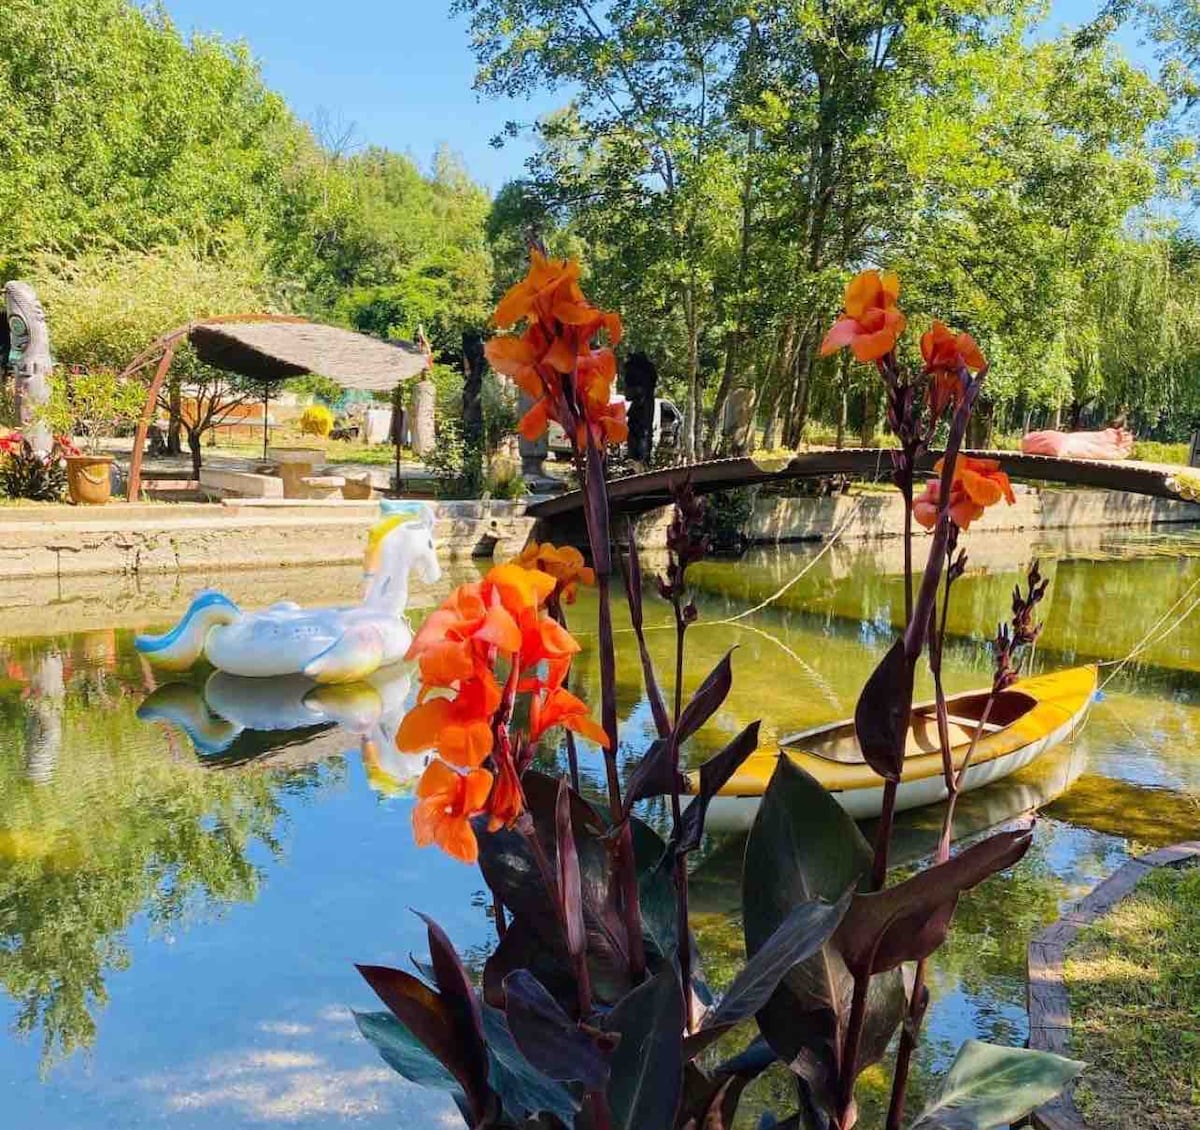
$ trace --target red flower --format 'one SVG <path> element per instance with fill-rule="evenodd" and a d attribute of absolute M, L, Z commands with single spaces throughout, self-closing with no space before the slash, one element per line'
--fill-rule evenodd
<path fill-rule="evenodd" d="M 864 362 L 879 360 L 894 349 L 896 342 L 906 325 L 906 318 L 896 305 L 899 292 L 899 281 L 896 273 L 867 270 L 858 274 L 846 287 L 843 314 L 828 332 L 821 346 L 821 355 L 825 356 L 849 345 L 857 359 Z"/>
<path fill-rule="evenodd" d="M 956 334 L 939 320 L 934 320 L 931 329 L 921 336 L 920 345 L 927 372 L 936 372 L 946 370 L 960 371 L 964 367 L 976 372 L 985 367 L 986 361 L 973 338 L 964 332 Z"/>
<path fill-rule="evenodd" d="M 959 456 L 954 467 L 949 504 L 950 519 L 962 530 L 967 530 L 971 522 L 983 516 L 985 509 L 1003 499 L 1010 505 L 1015 504 L 1015 497 L 1007 475 L 1001 471 L 999 461 Z M 912 510 L 916 521 L 928 530 L 936 525 L 940 506 L 941 492 L 940 479 L 931 479 L 926 485 L 923 494 L 914 500 Z M 934 470 L 940 473 L 944 464 L 940 460 Z"/>
<path fill-rule="evenodd" d="M 562 687 L 548 689 L 544 697 L 536 694 L 531 701 L 530 713 L 531 739 L 536 740 L 553 726 L 561 725 L 598 744 L 605 749 L 609 748 L 609 739 L 603 728 L 590 717 L 587 704 Z"/>
<path fill-rule="evenodd" d="M 478 860 L 478 843 L 469 819 L 482 812 L 492 787 L 493 778 L 490 772 L 478 768 L 462 775 L 436 759 L 427 766 L 417 787 L 417 799 L 412 818 L 415 842 L 422 847 L 436 843 L 444 852 L 465 863 L 472 864 Z"/>

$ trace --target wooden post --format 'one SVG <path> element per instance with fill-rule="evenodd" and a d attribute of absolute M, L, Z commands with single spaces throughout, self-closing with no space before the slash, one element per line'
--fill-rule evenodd
<path fill-rule="evenodd" d="M 177 342 L 172 340 L 167 346 L 160 359 L 149 389 L 147 401 L 135 431 L 127 495 L 127 500 L 131 502 L 136 501 L 139 495 L 143 454 L 149 425 L 152 420 L 157 401 L 157 397 L 173 359 Z"/>

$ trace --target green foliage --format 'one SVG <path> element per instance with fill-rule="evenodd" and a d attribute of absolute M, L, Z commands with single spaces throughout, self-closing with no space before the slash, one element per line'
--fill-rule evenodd
<path fill-rule="evenodd" d="M 490 462 L 484 488 L 486 496 L 502 500 L 514 500 L 522 498 L 528 492 L 518 461 L 504 455 L 493 458 Z"/>
<path fill-rule="evenodd" d="M 304 409 L 299 422 L 299 427 L 302 434 L 326 438 L 332 429 L 334 421 L 333 415 L 329 408 L 321 404 L 315 404 Z"/>
<path fill-rule="evenodd" d="M 475 35 L 478 87 L 490 95 L 522 97 L 544 88 L 570 91 L 571 104 L 532 127 L 538 146 L 527 177 L 500 191 L 489 225 L 499 284 L 510 282 L 528 230 L 560 250 L 579 245 L 597 300 L 624 314 L 630 348 L 645 348 L 658 364 L 665 391 L 707 418 L 707 446 L 715 447 L 721 410 L 731 387 L 754 386 L 770 442 L 795 447 L 809 418 L 861 427 L 872 371 L 818 358 L 817 346 L 851 272 L 874 262 L 901 270 L 904 306 L 918 334 L 934 312 L 975 335 L 993 364 L 983 425 L 1019 429 L 1063 415 L 1064 423 L 1105 423 L 1125 407 L 1141 430 L 1181 437 L 1190 427 L 1198 385 L 1195 257 L 1180 255 L 1169 230 L 1135 222 L 1156 191 L 1179 192 L 1196 144 L 1166 129 L 1175 89 L 1169 74 L 1158 83 L 1120 57 L 1108 42 L 1112 19 L 1085 37 L 1049 36 L 1033 3 L 1000 8 L 961 2 L 928 9 L 845 2 L 744 11 L 716 0 L 691 6 L 602 3 L 585 9 L 562 0 L 457 0 Z M 1195 26 L 1179 0 L 1168 37 L 1191 42 L 1188 66 L 1195 66 Z"/>
<path fill-rule="evenodd" d="M 311 398 L 333 409 L 342 401 L 344 393 L 340 385 L 332 379 L 316 374 L 307 374 L 284 382 L 286 390 L 298 396 Z"/>
<path fill-rule="evenodd" d="M 51 398 L 41 415 L 55 434 L 69 436 L 82 435 L 90 452 L 98 451 L 101 437 L 115 434 L 130 427 L 138 418 L 144 408 L 146 397 L 145 387 L 138 380 L 121 380 L 114 369 L 104 367 L 77 371 L 51 383 Z"/>
<path fill-rule="evenodd" d="M 469 460 L 467 446 L 463 438 L 459 419 L 452 416 L 438 418 L 435 424 L 436 443 L 433 450 L 424 456 L 424 464 L 437 478 L 437 494 L 444 498 L 459 498 L 469 496 L 467 477 Z"/>
<path fill-rule="evenodd" d="M 180 244 L 151 251 L 94 249 L 70 259 L 45 252 L 33 260 L 29 275 L 47 312 L 54 355 L 59 365 L 122 369 L 158 337 L 193 320 L 222 314 L 260 312 L 270 308 L 264 267 L 247 244 L 225 243 L 220 256 L 204 255 L 196 246 Z M 186 343 L 178 349 L 171 371 L 176 376 L 200 376 L 204 368 Z"/>

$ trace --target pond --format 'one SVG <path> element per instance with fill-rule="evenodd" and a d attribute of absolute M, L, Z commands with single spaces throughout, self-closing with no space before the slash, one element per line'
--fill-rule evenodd
<path fill-rule="evenodd" d="M 51 1129 L 172 1125 L 179 1128 L 459 1126 L 450 1104 L 397 1078 L 358 1036 L 349 1009 L 376 1006 L 353 961 L 403 965 L 424 951 L 424 928 L 409 908 L 430 912 L 476 965 L 494 936 L 478 873 L 410 840 L 408 787 L 413 766 L 387 749 L 387 734 L 411 689 L 403 672 L 358 689 L 305 697 L 308 687 L 155 677 L 131 648 L 134 623 L 168 623 L 187 601 L 193 580 L 107 584 L 103 596 L 57 593 L 0 622 L 0 899 L 0 1065 L 6 1126 Z M 1035 669 L 1126 657 L 1162 621 L 1132 662 L 1114 673 L 1080 738 L 1013 777 L 965 798 L 957 830 L 967 836 L 1041 804 L 1034 847 L 1022 863 L 964 897 L 949 941 L 932 964 L 932 998 L 915 1085 L 944 1066 L 964 1037 L 1024 1042 L 1024 953 L 1028 935 L 1139 848 L 1194 837 L 1200 829 L 1200 613 L 1168 631 L 1200 591 L 1200 531 L 1177 527 L 1030 544 L 1028 538 L 972 537 L 946 664 L 951 691 L 988 681 L 986 642 L 1032 552 L 1039 553 L 1052 580 Z M 820 555 L 816 546 L 755 551 L 738 561 L 705 561 L 694 570 L 702 623 L 691 633 L 685 678 L 691 686 L 735 643 L 735 691 L 688 751 L 698 761 L 755 718 L 764 718 L 763 740 L 851 713 L 859 687 L 892 638 L 900 601 L 898 544 L 844 544 Z M 710 836 L 694 873 L 692 902 L 711 983 L 726 982 L 740 958 L 738 837 Z M 220 580 L 242 602 L 343 599 L 355 584 L 352 569 L 229 576 Z M 642 749 L 652 729 L 631 634 L 618 635 L 622 747 Z M 900 819 L 895 860 L 902 868 L 930 854 L 941 816 L 928 808 Z M 575 678 L 593 698 L 597 673 L 587 631 L 595 612 L 586 594 L 568 611 L 585 646 Z M 649 638 L 665 680 L 673 644 L 663 605 L 648 595 Z M 758 1082 L 744 1107 L 747 1115 L 788 1087 L 782 1072 Z M 584 776 L 598 783 L 600 760 L 587 753 Z M 784 593 L 750 615 L 724 624 L 772 596 L 802 573 Z M 875 1124 L 869 1093 L 863 1125 Z"/>

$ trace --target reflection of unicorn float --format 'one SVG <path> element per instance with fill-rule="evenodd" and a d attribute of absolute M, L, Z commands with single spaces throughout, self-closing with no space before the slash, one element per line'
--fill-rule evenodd
<path fill-rule="evenodd" d="M 370 531 L 365 562 L 367 584 L 362 603 L 357 606 L 305 609 L 292 602 L 279 602 L 260 612 L 244 613 L 222 593 L 210 590 L 198 594 L 178 625 L 162 636 L 138 636 L 134 646 L 156 667 L 178 671 L 190 669 L 202 655 L 216 668 L 228 674 L 255 678 L 302 674 L 319 683 L 351 683 L 403 658 L 413 634 L 403 614 L 408 595 L 408 573 L 413 570 L 428 584 L 441 576 L 432 536 L 433 512 L 428 506 L 413 503 L 382 518 Z"/>
<path fill-rule="evenodd" d="M 258 680 L 215 671 L 201 687 L 191 682 L 163 684 L 144 700 L 137 713 L 142 720 L 166 723 L 183 730 L 205 762 L 216 767 L 239 764 L 285 750 L 293 752 L 312 746 L 316 757 L 345 752 L 321 737 L 333 728 L 357 738 L 369 782 L 379 791 L 394 792 L 421 773 L 428 758 L 395 752 L 395 736 L 410 699 L 412 668 L 405 663 L 381 669 L 360 682 L 324 686 L 300 674 Z"/>

